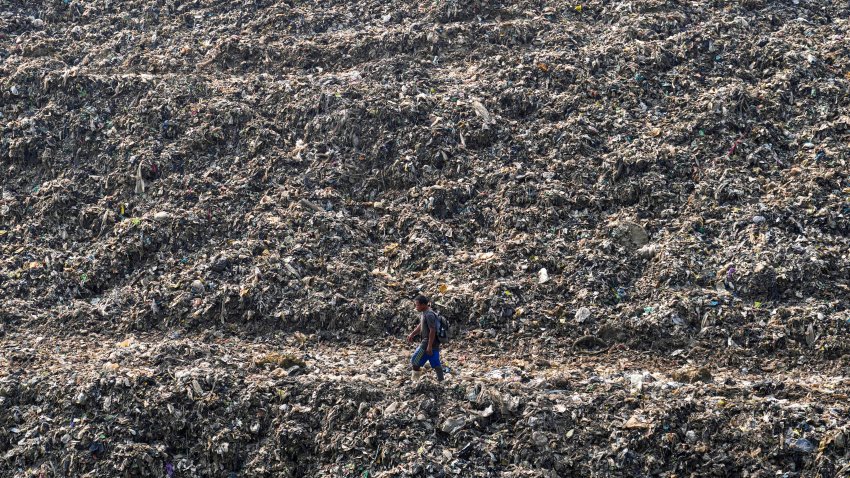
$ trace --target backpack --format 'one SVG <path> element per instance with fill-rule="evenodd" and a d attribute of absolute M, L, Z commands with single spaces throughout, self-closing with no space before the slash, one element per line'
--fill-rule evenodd
<path fill-rule="evenodd" d="M 445 342 L 451 338 L 450 323 L 443 315 L 436 311 L 433 311 L 437 317 L 437 330 L 436 334 L 440 341 L 441 342 Z"/>

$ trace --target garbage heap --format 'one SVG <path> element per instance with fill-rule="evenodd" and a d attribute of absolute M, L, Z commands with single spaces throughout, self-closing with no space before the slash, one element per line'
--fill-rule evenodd
<path fill-rule="evenodd" d="M 214 333 L 198 336 L 130 335 L 118 342 L 84 331 L 85 338 L 33 338 L 18 334 L 0 348 L 8 373 L 0 377 L 0 409 L 3 476 L 292 476 L 361 477 L 484 476 L 746 476 L 757 477 L 846 476 L 848 470 L 848 387 L 845 375 L 824 373 L 808 367 L 766 363 L 753 368 L 698 366 L 701 354 L 684 352 L 667 359 L 626 350 L 597 355 L 572 355 L 566 360 L 551 336 L 546 344 L 520 343 L 513 349 L 517 358 L 505 357 L 502 345 L 481 333 L 444 349 L 449 371 L 445 382 L 436 383 L 433 371 L 411 384 L 406 363 L 411 350 L 387 339 L 343 348 L 336 343 L 323 343 L 318 335 L 278 335 L 247 341 Z"/>
<path fill-rule="evenodd" d="M 639 363 L 663 358 L 710 371 L 760 372 L 780 382 L 794 375 L 819 382 L 848 373 L 850 182 L 848 175 L 850 64 L 846 40 L 850 5 L 836 0 L 710 2 L 650 0 L 638 2 L 465 1 L 318 2 L 139 0 L 5 0 L 0 18 L 0 337 L 4 352 L 0 452 L 13 475 L 49 464 L 51 473 L 86 474 L 93 469 L 61 465 L 65 449 L 29 433 L 20 420 L 73 419 L 71 391 L 114 379 L 57 372 L 56 393 L 28 381 L 50 377 L 19 347 L 29 342 L 45 349 L 54 341 L 92 348 L 147 334 L 168 347 L 175 341 L 238 340 L 249 350 L 257 339 L 298 334 L 343 348 L 405 335 L 411 327 L 410 298 L 420 290 L 432 296 L 462 342 L 486 338 L 500 355 L 547 349 L 565 363 L 578 356 L 632 356 Z M 133 448 L 165 446 L 162 457 L 180 454 L 163 443 L 165 411 L 156 388 L 176 378 L 148 384 L 133 397 L 79 409 L 127 419 L 136 433 L 122 456 L 110 445 L 83 444 L 115 466 L 119 456 L 162 458 Z M 832 463 L 826 466 L 806 453 L 767 472 L 835 475 L 848 460 L 790 420 L 763 410 L 754 420 L 773 441 L 762 452 L 806 440 Z M 586 442 L 573 473 L 606 475 L 679 474 L 669 456 L 641 462 L 634 450 L 651 449 L 641 434 L 611 435 L 604 421 L 593 421 L 598 438 L 621 444 L 622 457 L 587 461 Z M 322 399 L 361 400 L 382 408 L 378 395 L 357 399 L 321 375 L 294 378 Z M 185 446 L 194 447 L 203 422 L 239 416 L 226 406 L 186 413 Z M 229 449 L 234 462 L 216 462 L 207 448 L 206 467 L 188 471 L 172 461 L 169 473 L 212 474 L 245 469 L 246 449 Z M 353 463 L 343 446 L 290 473 L 319 473 L 318 464 Z M 715 407 L 722 440 L 731 447 L 742 424 Z M 688 448 L 684 455 L 712 470 L 721 456 Z M 485 469 L 463 472 L 484 475 L 508 469 L 492 448 Z M 233 395 L 244 369 L 235 366 L 219 371 Z M 203 393 L 214 391 L 216 362 L 208 357 L 213 376 L 197 381 Z M 527 470 L 571 470 L 554 458 Z M 181 348 L 165 348 L 163 362 L 185 360 Z M 598 387 L 591 395 L 600 407 L 611 394 Z M 780 407 L 803 406 L 801 394 L 785 398 Z M 288 426 L 314 441 L 316 427 Z M 261 437 L 284 443 L 300 441 L 278 433 Z M 248 402 L 264 395 L 238 388 Z M 245 414 L 270 406 L 245 404 Z M 520 443 L 537 447 L 533 432 Z M 715 392 L 696 383 L 694 394 Z"/>

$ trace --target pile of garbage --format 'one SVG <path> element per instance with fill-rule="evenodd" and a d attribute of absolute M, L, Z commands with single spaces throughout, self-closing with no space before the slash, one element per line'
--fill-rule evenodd
<path fill-rule="evenodd" d="M 715 367 L 711 371 L 693 364 L 699 357 L 652 358 L 626 351 L 563 360 L 555 344 L 509 358 L 484 341 L 450 347 L 448 380 L 437 384 L 433 371 L 416 383 L 408 383 L 406 361 L 409 351 L 393 340 L 345 348 L 320 343 L 319 335 L 280 335 L 251 342 L 216 334 L 192 337 L 129 336 L 118 343 L 84 331 L 85 338 L 63 339 L 17 335 L 1 349 L 9 373 L 0 377 L 2 464 L 13 476 L 448 476 L 491 476 L 496 472 L 517 476 L 690 476 L 695 469 L 702 476 L 845 476 L 848 471 L 847 384 L 844 375 L 817 374 L 806 368 L 772 372 Z"/>
<path fill-rule="evenodd" d="M 848 386 L 826 380 L 846 373 L 850 358 L 850 166 L 850 60 L 846 41 L 850 5 L 836 0 L 709 2 L 661 0 L 577 3 L 517 1 L 360 2 L 12 0 L 0 12 L 0 359 L 0 459 L 14 473 L 78 475 L 95 470 L 133 475 L 288 474 L 512 474 L 682 475 L 697 465 L 714 473 L 834 475 L 849 462 L 830 409 L 789 391 L 795 375 L 841 394 Z M 303 339 L 308 355 L 332 344 L 345 351 L 402 337 L 413 327 L 410 299 L 420 291 L 431 296 L 470 354 L 552 354 L 557 363 L 599 359 L 605 374 L 575 370 L 585 395 L 551 395 L 525 381 L 486 387 L 485 399 L 466 399 L 487 366 L 475 371 L 456 394 L 451 387 L 384 383 L 404 377 L 400 370 L 371 379 L 369 363 L 359 364 L 360 379 L 288 358 L 270 344 L 266 364 L 278 364 L 279 378 L 252 367 L 254 342 L 279 334 Z M 688 360 L 694 371 L 643 383 L 654 397 L 625 431 L 612 431 L 643 398 L 611 384 L 620 364 L 604 361 L 613 354 L 645 365 L 655 360 Z M 42 369 L 54 343 L 92 354 L 79 371 Z M 152 338 L 133 360 L 132 375 L 103 346 L 131 335 Z M 721 368 L 742 383 L 756 371 L 775 385 L 736 385 L 717 380 Z M 761 398 L 732 410 L 712 403 L 716 395 Z M 240 342 L 232 363 L 206 340 Z M 401 459 L 414 451 L 425 460 L 416 473 Z M 365 419 L 396 397 L 398 412 Z M 407 429 L 411 441 L 377 445 Z M 509 394 L 524 405 L 500 411 Z M 342 438 L 343 422 L 362 420 Z M 190 367 L 200 372 L 178 377 L 176 369 Z M 407 360 L 396 350 L 383 363 Z"/>

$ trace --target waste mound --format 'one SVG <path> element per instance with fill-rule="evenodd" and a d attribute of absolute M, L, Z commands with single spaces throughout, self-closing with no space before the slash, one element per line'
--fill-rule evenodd
<path fill-rule="evenodd" d="M 616 2 L 370 1 L 5 0 L 0 9 L 0 473 L 4 476 L 691 476 L 842 476 L 850 472 L 844 422 L 850 360 L 850 166 L 850 58 L 847 37 L 850 4 L 833 0 L 710 2 L 657 0 Z M 427 293 L 454 330 L 443 356 L 457 371 L 445 385 L 409 381 L 402 338 L 413 328 L 412 296 Z"/>

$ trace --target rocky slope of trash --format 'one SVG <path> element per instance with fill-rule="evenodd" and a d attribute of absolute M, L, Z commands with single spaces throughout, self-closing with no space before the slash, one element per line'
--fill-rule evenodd
<path fill-rule="evenodd" d="M 478 335 L 474 348 L 459 344 L 451 348 L 448 380 L 439 385 L 432 375 L 414 384 L 408 383 L 405 364 L 409 349 L 389 340 L 348 347 L 318 343 L 319 337 L 299 334 L 246 341 L 217 334 L 202 336 L 128 336 L 119 342 L 84 330 L 74 341 L 15 333 L 16 342 L 4 341 L 1 349 L 8 374 L 0 378 L 4 476 L 530 476 L 847 476 L 848 386 L 845 375 L 813 373 L 809 367 L 742 368 L 698 366 L 700 355 L 661 358 L 625 350 L 565 359 L 557 341 L 517 347 L 511 359 L 494 342 Z"/>
<path fill-rule="evenodd" d="M 430 457 L 424 474 L 556 473 L 683 476 L 698 465 L 705 475 L 773 476 L 773 472 L 836 475 L 849 460 L 832 418 L 847 387 L 850 274 L 850 53 L 846 36 L 850 5 L 834 0 L 551 2 L 547 1 L 317 2 L 182 0 L 4 0 L 0 12 L 0 357 L 0 463 L 14 474 L 187 474 L 413 473 L 399 457 L 417 451 Z M 605 373 L 566 368 L 585 395 L 553 395 L 528 380 L 494 386 L 491 399 L 468 399 L 471 386 L 494 366 L 474 367 L 462 393 L 428 385 L 398 393 L 399 383 L 368 379 L 371 361 L 334 372 L 317 359 L 271 380 L 262 368 L 252 368 L 254 342 L 276 334 L 344 349 L 404 336 L 411 326 L 410 299 L 419 290 L 433 296 L 472 356 L 494 347 L 532 364 L 531 349 L 566 367 L 579 356 L 632 358 L 656 378 L 637 393 L 620 383 L 620 362 L 594 361 Z M 685 361 L 715 377 L 707 383 L 675 379 L 659 360 Z M 203 337 L 238 343 L 230 362 Z M 144 348 L 108 348 L 130 336 L 151 336 Z M 385 366 L 403 362 L 402 351 L 375 352 Z M 711 401 L 720 395 L 741 401 L 733 411 Z M 410 442 L 376 445 L 410 428 Z M 830 390 L 821 406 L 801 389 Z M 625 425 L 646 396 L 653 397 L 629 428 Z M 176 375 L 185 362 L 203 378 Z M 523 404 L 500 412 L 502 404 L 509 394 Z M 392 367 L 379 377 L 400 381 L 404 374 Z M 444 421 L 459 415 L 466 421 L 457 431 Z M 76 349 L 86 350 L 86 366 L 71 359 Z M 361 423 L 341 434 L 350 419 Z"/>

